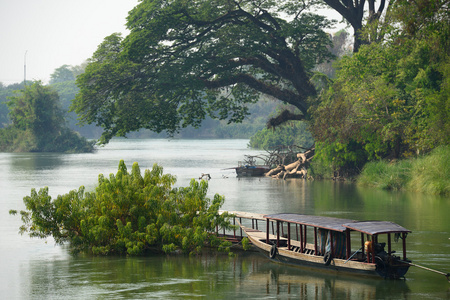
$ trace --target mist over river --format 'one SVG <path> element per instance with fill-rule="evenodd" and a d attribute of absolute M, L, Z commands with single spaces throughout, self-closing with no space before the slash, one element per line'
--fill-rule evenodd
<path fill-rule="evenodd" d="M 244 155 L 254 155 L 265 152 L 246 148 L 249 140 L 150 140 L 116 139 L 94 153 L 86 154 L 24 153 L 0 153 L 0 295 L 2 299 L 264 299 L 450 299 L 450 285 L 444 276 L 411 267 L 404 280 L 392 281 L 381 279 L 377 280 L 286 266 L 273 263 L 257 252 L 238 252 L 234 258 L 225 254 L 209 253 L 201 256 L 165 255 L 138 257 L 95 257 L 88 255 L 72 256 L 66 246 L 56 246 L 52 239 L 34 239 L 17 234 L 21 224 L 20 215 L 10 216 L 7 211 L 24 209 L 23 197 L 29 195 L 32 188 L 49 187 L 49 193 L 54 197 L 84 185 L 88 191 L 95 188 L 99 174 L 116 173 L 119 162 L 122 158 L 130 171 L 133 162 L 138 162 L 142 172 L 156 163 L 164 167 L 164 172 L 177 176 L 177 186 L 187 186 L 192 178 L 199 178 L 203 172 L 210 174 L 209 189 L 210 198 L 216 193 L 226 196 L 223 209 L 263 213 L 278 213 L 285 212 L 311 214 L 365 220 L 386 220 L 395 222 L 411 230 L 407 240 L 407 256 L 415 263 L 450 273 L 450 198 L 403 192 L 389 192 L 357 187 L 353 184 L 332 181 L 276 180 L 268 178 L 237 178 L 234 170 L 228 169 L 244 159 Z"/>

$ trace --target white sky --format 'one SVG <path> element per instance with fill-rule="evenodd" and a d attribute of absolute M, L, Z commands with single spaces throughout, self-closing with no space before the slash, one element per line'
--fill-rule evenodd
<path fill-rule="evenodd" d="M 125 25 L 128 12 L 138 4 L 138 0 L 0 0 L 0 82 L 7 85 L 24 81 L 24 65 L 26 60 L 26 80 L 41 80 L 47 84 L 55 69 L 65 64 L 73 66 L 79 65 L 91 57 L 93 53 L 106 36 L 116 32 L 122 32 L 125 37 L 127 32 Z"/>
<path fill-rule="evenodd" d="M 0 0 L 0 82 L 6 85 L 24 81 L 24 62 L 26 57 L 26 80 L 41 80 L 47 84 L 55 69 L 65 64 L 74 66 L 79 65 L 91 56 L 105 37 L 115 32 L 121 32 L 126 36 L 126 17 L 131 9 L 138 4 L 138 0 Z"/>

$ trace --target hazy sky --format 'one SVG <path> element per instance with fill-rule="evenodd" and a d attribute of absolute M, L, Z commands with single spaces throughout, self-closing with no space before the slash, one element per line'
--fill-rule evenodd
<path fill-rule="evenodd" d="M 126 18 L 129 11 L 138 4 L 138 0 L 0 0 L 0 82 L 6 85 L 24 81 L 24 65 L 26 61 L 26 80 L 41 80 L 47 84 L 55 69 L 65 64 L 74 66 L 79 65 L 92 56 L 93 53 L 106 36 L 116 32 L 122 32 L 126 37 Z"/>
<path fill-rule="evenodd" d="M 126 36 L 126 14 L 139 2 L 136 0 L 0 0 L 0 82 L 6 85 L 17 82 L 22 82 L 24 78 L 24 62 L 26 57 L 26 80 L 41 80 L 47 84 L 55 69 L 65 64 L 74 66 L 79 65 L 91 56 L 105 37 L 115 32 L 122 32 Z"/>

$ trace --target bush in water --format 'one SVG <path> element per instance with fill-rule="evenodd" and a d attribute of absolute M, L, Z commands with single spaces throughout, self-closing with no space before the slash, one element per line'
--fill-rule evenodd
<path fill-rule="evenodd" d="M 95 192 L 87 193 L 83 186 L 64 195 L 59 195 L 54 201 L 48 194 L 48 187 L 43 188 L 38 192 L 33 188 L 30 196 L 23 197 L 27 210 L 20 212 L 24 224 L 20 228 L 21 233 L 28 233 L 32 237 L 44 238 L 52 236 L 58 245 L 68 241 L 74 254 L 81 251 L 100 255 L 117 254 L 140 255 L 150 250 L 162 251 L 169 253 L 180 250 L 185 253 L 197 253 L 207 244 L 229 251 L 229 244 L 214 234 L 216 227 L 230 229 L 232 226 L 226 213 L 219 215 L 218 211 L 224 202 L 224 197 L 216 194 L 212 200 L 206 197 L 208 185 L 206 181 L 191 181 L 189 187 L 173 188 L 177 178 L 169 174 L 163 174 L 163 168 L 155 164 L 151 170 L 145 170 L 143 177 L 137 162 L 133 164 L 131 173 L 128 173 L 125 163 L 121 160 L 116 175 L 112 174 L 107 178 L 100 174 Z M 17 214 L 16 210 L 11 210 L 10 214 Z"/>

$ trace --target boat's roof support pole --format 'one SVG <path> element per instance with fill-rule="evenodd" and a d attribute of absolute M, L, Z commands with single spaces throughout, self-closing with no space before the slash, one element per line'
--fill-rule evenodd
<path fill-rule="evenodd" d="M 299 228 L 300 232 L 300 252 L 303 253 L 304 246 L 303 248 L 304 242 L 303 227 L 303 225 L 298 226 L 301 228 Z"/>
<path fill-rule="evenodd" d="M 387 234 L 388 244 L 388 255 L 390 256 L 392 251 L 390 250 L 392 250 L 391 239 L 391 234 L 389 233 Z"/>
<path fill-rule="evenodd" d="M 288 237 L 287 237 L 288 239 L 288 250 L 291 250 L 291 229 L 290 231 L 291 226 L 289 225 L 291 225 L 288 221 L 287 225 L 287 229 L 288 233 L 287 231 Z"/>
<path fill-rule="evenodd" d="M 364 246 L 365 242 L 364 237 L 364 233 L 361 232 L 361 243 L 362 253 L 364 257 L 364 249 L 365 251 Z"/>
<path fill-rule="evenodd" d="M 243 227 L 239 226 L 240 227 L 240 231 L 241 241 L 243 237 L 243 233 L 242 228 Z M 242 223 L 242 218 L 239 218 L 239 221 L 241 225 Z"/>
<path fill-rule="evenodd" d="M 333 231 L 330 230 L 329 232 L 330 236 L 330 251 L 333 257 L 335 256 L 334 245 L 334 238 Z"/>
<path fill-rule="evenodd" d="M 233 227 L 233 236 L 235 240 L 236 238 L 236 229 L 237 228 Z M 236 222 L 235 217 L 235 215 L 233 218 L 233 225 L 235 225 L 235 220 Z"/>
<path fill-rule="evenodd" d="M 402 240 L 403 248 L 402 246 L 403 250 L 403 260 L 404 260 L 408 259 L 406 257 L 406 233 L 404 232 L 402 232 Z"/>
<path fill-rule="evenodd" d="M 266 219 L 266 243 L 269 244 L 269 234 L 270 224 L 270 220 L 268 219 Z"/>
<path fill-rule="evenodd" d="M 346 239 L 346 259 L 349 259 L 350 258 L 351 248 L 351 244 L 350 229 L 347 228 L 345 232 L 346 236 L 345 235 Z"/>
<path fill-rule="evenodd" d="M 277 240 L 276 238 L 277 242 L 277 247 L 281 246 L 280 245 L 280 223 L 277 219 L 276 223 L 277 229 Z"/>
<path fill-rule="evenodd" d="M 376 239 L 376 235 L 372 235 L 372 240 L 371 251 L 372 261 L 370 262 L 375 263 L 375 247 Z"/>
<path fill-rule="evenodd" d="M 317 227 L 314 227 L 314 255 L 318 255 L 317 237 Z"/>
<path fill-rule="evenodd" d="M 307 239 L 307 227 L 308 226 L 304 225 L 304 249 L 306 249 Z"/>

